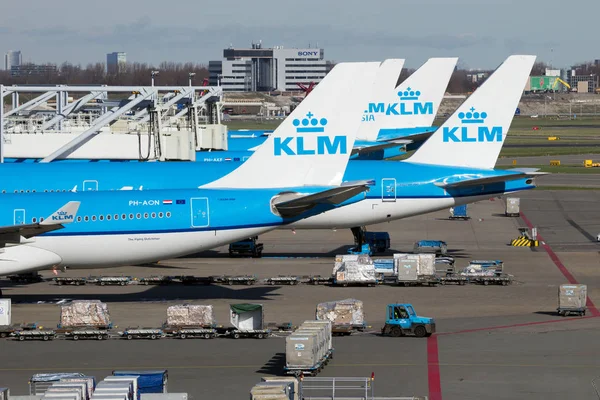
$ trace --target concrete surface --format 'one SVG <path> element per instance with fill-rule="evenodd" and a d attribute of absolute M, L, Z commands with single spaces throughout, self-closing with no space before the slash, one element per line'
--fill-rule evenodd
<path fill-rule="evenodd" d="M 300 323 L 314 317 L 316 303 L 352 297 L 364 300 L 366 317 L 373 333 L 333 339 L 337 355 L 320 376 L 368 376 L 375 371 L 377 396 L 429 395 L 435 371 L 439 369 L 442 395 L 430 395 L 432 400 L 442 399 L 595 398 L 590 381 L 600 374 L 600 348 L 596 345 L 600 319 L 556 317 L 557 287 L 567 280 L 543 249 L 514 248 L 507 245 L 525 221 L 503 217 L 503 203 L 497 199 L 470 205 L 471 221 L 449 221 L 447 211 L 371 227 L 370 231 L 389 230 L 394 251 L 410 250 L 415 239 L 443 239 L 461 268 L 471 259 L 503 259 L 508 272 L 517 277 L 512 286 L 473 286 L 342 288 L 303 286 L 197 286 L 57 287 L 46 282 L 5 288 L 5 295 L 14 299 L 13 316 L 14 321 L 37 321 L 51 327 L 59 321 L 59 306 L 50 303 L 57 299 L 91 298 L 106 301 L 116 325 L 158 326 L 164 321 L 166 306 L 186 302 L 214 305 L 218 322 L 228 325 L 228 305 L 234 302 L 259 302 L 265 305 L 267 321 Z M 244 398 L 261 376 L 281 373 L 284 345 L 282 338 L 262 340 L 212 340 L 108 341 L 0 342 L 0 386 L 7 385 L 15 395 L 27 393 L 27 380 L 34 372 L 79 371 L 102 378 L 115 369 L 170 369 L 169 391 L 190 393 L 190 399 Z M 131 275 L 140 277 L 156 274 L 180 275 L 255 274 L 260 278 L 288 274 L 331 274 L 332 256 L 344 252 L 353 239 L 348 231 L 277 231 L 261 237 L 266 255 L 263 259 L 228 259 L 224 248 L 180 260 L 167 260 L 151 267 L 131 267 L 100 271 L 69 271 L 68 275 Z M 533 191 L 521 194 L 523 211 L 576 279 L 589 285 L 590 299 L 599 299 L 598 246 L 587 237 L 600 229 L 600 212 L 596 211 L 599 193 L 584 191 Z M 439 335 L 429 339 L 380 337 L 374 334 L 384 321 L 384 306 L 391 302 L 412 302 L 419 314 L 436 318 Z M 439 362 L 431 362 L 433 339 L 438 345 Z"/>

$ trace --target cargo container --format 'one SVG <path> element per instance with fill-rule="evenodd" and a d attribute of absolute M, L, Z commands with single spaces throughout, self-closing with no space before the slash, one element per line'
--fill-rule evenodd
<path fill-rule="evenodd" d="M 463 205 L 459 205 L 452 208 L 450 208 L 450 219 L 460 219 L 467 220 L 471 218 L 468 215 L 467 209 L 467 205 L 465 204 Z"/>
<path fill-rule="evenodd" d="M 45 373 L 43 374 L 34 374 L 29 380 L 29 395 L 43 395 L 46 390 L 51 387 L 54 382 L 59 382 L 63 379 L 84 379 L 89 377 L 81 373 Z"/>
<path fill-rule="evenodd" d="M 112 376 L 138 376 L 137 386 L 140 394 L 149 393 L 167 393 L 168 381 L 168 370 L 141 370 L 137 371 L 133 370 L 122 370 L 118 371 L 113 371 Z"/>
<path fill-rule="evenodd" d="M 263 339 L 268 337 L 270 333 L 270 329 L 265 329 L 264 324 L 264 314 L 263 305 L 261 304 L 240 303 L 230 305 L 230 322 L 233 326 L 233 328 L 217 328 L 216 330 L 218 334 L 231 337 L 235 339 L 244 338 L 252 338 Z"/>
<path fill-rule="evenodd" d="M 330 332 L 330 324 L 316 323 L 313 321 L 307 321 L 294 332 L 286 338 L 286 363 L 284 369 L 285 374 L 292 374 L 297 376 L 304 375 L 317 375 L 333 356 L 333 348 L 331 347 Z"/>
<path fill-rule="evenodd" d="M 413 249 L 414 253 L 433 253 L 437 254 L 446 255 L 447 253 L 447 246 L 446 242 L 438 240 L 422 240 L 415 243 Z"/>
<path fill-rule="evenodd" d="M 4 299 L 0 299 L 0 326 L 9 326 L 12 324 L 11 315 L 11 299 L 6 298 Z"/>
<path fill-rule="evenodd" d="M 405 254 L 399 253 L 394 255 L 394 266 L 396 279 L 396 283 L 405 286 L 425 284 L 426 285 L 435 286 L 438 282 L 436 275 L 435 254 Z"/>
<path fill-rule="evenodd" d="M 131 385 L 131 389 L 134 397 L 134 399 L 139 399 L 140 393 L 139 395 L 138 380 L 138 376 L 108 376 L 101 382 L 114 383 L 124 382 Z"/>
<path fill-rule="evenodd" d="M 9 388 L 6 388 L 0 387 L 0 400 L 8 400 L 9 396 L 10 396 L 10 392 Z"/>
<path fill-rule="evenodd" d="M 282 383 L 286 384 L 288 388 L 288 392 L 290 400 L 299 400 L 299 383 L 297 379 L 293 377 L 275 377 L 270 376 L 268 377 L 261 377 L 261 381 L 265 383 Z"/>
<path fill-rule="evenodd" d="M 48 390 L 56 389 L 61 390 L 76 390 L 81 394 L 82 399 L 89 400 L 90 394 L 87 388 L 87 382 L 55 382 Z"/>
<path fill-rule="evenodd" d="M 186 393 L 163 393 L 159 394 L 148 393 L 141 395 L 140 400 L 188 400 L 188 394 Z"/>
<path fill-rule="evenodd" d="M 520 198 L 510 197 L 506 199 L 505 216 L 514 217 L 519 217 L 520 215 Z"/>
<path fill-rule="evenodd" d="M 587 292 L 587 285 L 579 284 L 564 284 L 559 287 L 558 296 L 559 303 L 557 311 L 562 316 L 566 316 L 573 314 L 582 316 L 586 314 Z"/>
<path fill-rule="evenodd" d="M 352 285 L 377 286 L 378 280 L 375 271 L 375 267 L 372 262 L 363 264 L 356 261 L 347 261 L 340 267 L 336 269 L 334 267 L 333 280 L 334 285 L 345 286 Z"/>
<path fill-rule="evenodd" d="M 87 393 L 87 397 L 89 400 L 92 396 L 95 388 L 95 378 L 93 377 L 78 377 L 76 378 L 62 378 L 58 381 L 61 383 L 80 383 L 85 384 L 85 386 Z"/>

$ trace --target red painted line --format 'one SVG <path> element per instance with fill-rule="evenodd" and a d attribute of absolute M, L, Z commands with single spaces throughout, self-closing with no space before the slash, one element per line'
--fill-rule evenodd
<path fill-rule="evenodd" d="M 430 400 L 442 400 L 441 383 L 439 365 L 439 357 L 437 336 L 434 334 L 427 338 L 427 357 L 428 375 L 429 397 Z"/>
<path fill-rule="evenodd" d="M 547 243 L 543 240 L 542 236 L 538 234 L 538 239 L 542 246 L 559 270 L 567 280 L 570 284 L 579 284 L 575 278 L 560 260 L 556 254 Z M 587 298 L 586 305 L 592 316 L 596 317 L 600 316 L 600 312 L 595 305 L 589 296 Z M 525 222 L 529 229 L 533 229 L 533 225 L 521 211 L 521 219 Z"/>
<path fill-rule="evenodd" d="M 442 332 L 437 334 L 438 336 L 460 334 L 494 330 L 530 326 L 547 324 L 567 322 L 573 322 L 578 321 L 584 319 L 595 318 L 599 315 L 592 315 L 590 316 L 581 317 L 575 318 L 565 318 L 554 320 L 532 322 L 515 324 L 489 327 L 477 328 L 456 331 L 446 332 Z"/>

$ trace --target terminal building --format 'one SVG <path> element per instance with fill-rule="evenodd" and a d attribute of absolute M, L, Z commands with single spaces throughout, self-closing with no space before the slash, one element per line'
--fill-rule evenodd
<path fill-rule="evenodd" d="M 281 46 L 270 48 L 264 48 L 259 44 L 253 44 L 251 49 L 239 49 L 229 48 L 223 50 L 223 61 L 209 61 L 209 85 L 214 86 L 221 86 L 223 91 L 300 91 L 298 84 L 308 85 L 312 82 L 319 83 L 334 65 L 324 60 L 324 50 L 316 48 L 285 48 Z"/>

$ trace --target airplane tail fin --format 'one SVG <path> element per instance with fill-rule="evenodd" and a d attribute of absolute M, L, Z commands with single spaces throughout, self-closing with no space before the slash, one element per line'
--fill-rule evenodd
<path fill-rule="evenodd" d="M 513 118 L 535 60 L 537 56 L 523 55 L 514 55 L 507 58 L 496 70 L 455 112 L 408 160 L 409 162 L 440 165 L 492 169 L 495 165 Z"/>
<path fill-rule="evenodd" d="M 379 85 L 375 87 L 372 97 L 375 101 L 370 103 L 363 116 L 363 122 L 357 138 L 365 140 L 378 141 L 390 140 L 409 137 L 414 134 L 419 134 L 427 131 L 433 123 L 449 81 L 457 62 L 459 58 L 431 58 L 399 85 L 396 87 L 396 81 L 391 85 Z M 383 63 L 380 72 L 384 69 Z"/>
<path fill-rule="evenodd" d="M 380 62 L 368 63 L 339 63 L 332 70 L 249 158 L 245 163 L 227 175 L 201 187 L 206 188 L 275 188 L 309 186 L 340 185 L 354 143 L 359 121 L 364 106 L 365 86 L 370 91 L 379 68 Z M 362 85 L 355 84 L 360 80 Z"/>
<path fill-rule="evenodd" d="M 80 205 L 80 201 L 70 201 L 48 217 L 39 223 L 41 225 L 54 225 L 70 223 L 74 222 L 77 213 Z"/>

